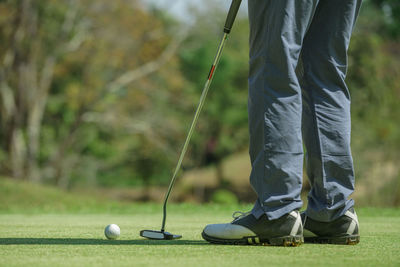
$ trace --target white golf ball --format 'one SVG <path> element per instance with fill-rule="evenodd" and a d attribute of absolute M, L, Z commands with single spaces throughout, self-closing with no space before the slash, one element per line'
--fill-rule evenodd
<path fill-rule="evenodd" d="M 104 232 L 107 239 L 117 239 L 120 235 L 120 229 L 118 225 L 114 224 L 110 224 L 108 225 L 107 225 Z"/>

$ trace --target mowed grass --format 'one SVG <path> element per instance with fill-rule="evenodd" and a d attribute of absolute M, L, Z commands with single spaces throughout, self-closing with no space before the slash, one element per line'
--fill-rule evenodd
<path fill-rule="evenodd" d="M 263 265 L 282 266 L 400 266 L 400 212 L 395 210 L 359 209 L 362 236 L 361 243 L 355 246 L 348 246 L 305 244 L 299 247 L 236 246 L 212 245 L 203 241 L 200 235 L 202 228 L 209 223 L 230 221 L 229 217 L 233 207 L 213 206 L 175 205 L 171 206 L 166 229 L 172 233 L 184 235 L 181 240 L 169 241 L 148 241 L 139 237 L 139 231 L 143 229 L 158 229 L 161 217 L 159 211 L 155 210 L 153 205 L 149 205 L 149 212 L 145 212 L 146 204 L 129 214 L 42 214 L 25 215 L 21 214 L 0 214 L 0 266 L 145 266 L 259 266 Z M 110 223 L 117 223 L 121 228 L 121 238 L 115 241 L 105 240 L 103 233 L 104 227 Z"/>
<path fill-rule="evenodd" d="M 139 231 L 145 229 L 159 230 L 162 215 L 160 204 L 148 204 L 111 202 L 98 197 L 62 192 L 56 189 L 5 180 L 0 179 L 0 266 L 400 266 L 400 209 L 357 208 L 361 227 L 361 243 L 355 246 L 305 244 L 299 247 L 238 246 L 212 245 L 203 241 L 200 234 L 205 224 L 231 221 L 231 213 L 236 210 L 245 211 L 251 209 L 251 205 L 217 205 L 171 204 L 168 208 L 167 230 L 175 234 L 183 234 L 183 239 L 171 241 L 150 241 L 139 237 Z M 121 238 L 114 241 L 106 240 L 103 233 L 105 225 L 116 222 L 121 228 Z"/>

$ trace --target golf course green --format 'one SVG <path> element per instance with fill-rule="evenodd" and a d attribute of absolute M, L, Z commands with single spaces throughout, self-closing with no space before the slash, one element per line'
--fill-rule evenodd
<path fill-rule="evenodd" d="M 400 266 L 400 209 L 388 208 L 357 208 L 360 223 L 361 241 L 358 245 L 350 246 L 307 244 L 297 247 L 239 246 L 211 245 L 201 239 L 201 231 L 206 224 L 230 221 L 232 212 L 237 210 L 244 211 L 251 209 L 251 205 L 183 204 L 172 204 L 168 206 L 167 231 L 183 235 L 182 239 L 171 241 L 150 241 L 139 237 L 139 231 L 144 229 L 159 230 L 162 217 L 161 205 L 154 203 L 134 203 L 111 201 L 101 196 L 81 193 L 69 193 L 50 187 L 0 179 L 0 266 L 223 266 L 391 266 Z M 121 237 L 116 240 L 107 240 L 104 235 L 105 226 L 112 223 L 117 224 L 121 229 Z"/>
<path fill-rule="evenodd" d="M 153 229 L 158 230 L 161 216 L 155 205 L 134 205 L 129 214 L 75 214 L 71 213 L 51 214 L 0 214 L 0 266 L 157 266 L 259 266 L 263 265 L 280 266 L 400 266 L 400 211 L 388 209 L 358 209 L 362 238 L 360 244 L 353 246 L 305 244 L 298 247 L 237 246 L 211 245 L 202 240 L 200 234 L 203 227 L 209 223 L 230 221 L 230 212 L 234 209 L 241 209 L 242 207 L 208 205 L 204 206 L 190 205 L 171 205 L 166 230 L 183 235 L 183 239 L 172 241 L 151 241 L 140 238 L 138 234 L 141 229 Z M 121 237 L 116 241 L 107 240 L 103 235 L 104 227 L 110 223 L 117 223 L 121 229 Z"/>

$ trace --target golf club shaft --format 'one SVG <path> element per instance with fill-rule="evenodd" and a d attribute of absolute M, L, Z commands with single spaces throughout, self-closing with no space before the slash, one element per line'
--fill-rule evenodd
<path fill-rule="evenodd" d="M 168 199 L 176 179 L 178 173 L 187 150 L 190 140 L 192 136 L 200 114 L 205 102 L 206 97 L 210 87 L 214 74 L 222 53 L 222 51 L 228 36 L 228 33 L 224 33 L 223 37 L 221 41 L 215 58 L 213 64 L 211 68 L 206 82 L 197 108 L 191 125 L 183 147 L 177 164 L 170 183 L 164 200 L 163 211 L 163 218 L 161 231 L 165 231 L 166 213 L 166 207 Z"/>
<path fill-rule="evenodd" d="M 165 197 L 163 207 L 163 218 L 162 223 L 161 232 L 165 232 L 166 214 L 166 208 L 169 197 L 179 171 L 190 141 L 192 136 L 200 114 L 202 109 L 214 75 L 216 69 L 220 59 L 226 41 L 233 25 L 235 19 L 242 0 L 233 0 L 231 4 L 225 24 L 224 29 L 224 34 L 221 41 L 216 55 L 213 63 L 210 70 L 208 77 L 203 89 L 199 103 L 197 108 L 183 147 L 178 161 L 171 180 L 167 191 Z"/>

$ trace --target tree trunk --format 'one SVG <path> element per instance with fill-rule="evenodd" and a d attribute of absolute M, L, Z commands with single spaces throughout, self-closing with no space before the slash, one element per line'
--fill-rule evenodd
<path fill-rule="evenodd" d="M 27 176 L 30 181 L 40 182 L 41 177 L 38 164 L 38 160 L 40 144 L 40 138 L 41 126 L 44 113 L 48 97 L 48 94 L 52 80 L 55 61 L 54 57 L 49 57 L 46 61 L 44 67 L 42 71 L 40 82 L 36 88 L 38 89 L 36 98 L 34 99 L 30 109 L 28 112 L 27 131 L 28 140 L 27 147 L 28 154 L 27 161 Z"/>
<path fill-rule="evenodd" d="M 14 128 L 12 132 L 11 139 L 10 148 L 9 155 L 10 153 L 11 168 L 12 176 L 19 179 L 23 179 L 25 176 L 25 171 L 24 164 L 26 156 L 26 147 L 22 131 L 20 128 Z"/>

